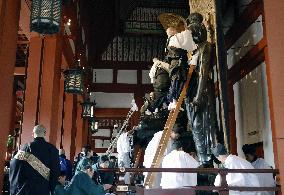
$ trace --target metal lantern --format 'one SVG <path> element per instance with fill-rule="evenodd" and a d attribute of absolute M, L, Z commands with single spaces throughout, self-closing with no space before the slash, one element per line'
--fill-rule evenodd
<path fill-rule="evenodd" d="M 37 32 L 41 34 L 54 34 L 58 32 L 59 32 L 60 28 L 61 17 L 62 5 L 62 0 L 33 0 L 32 2 L 32 6 L 30 20 L 30 30 L 33 31 Z"/>
<path fill-rule="evenodd" d="M 64 91 L 68 93 L 81 94 L 83 93 L 83 70 L 80 68 L 77 68 L 73 69 L 69 69 L 64 71 L 64 76 L 65 78 L 64 83 Z"/>
<path fill-rule="evenodd" d="M 94 116 L 94 109 L 96 104 L 95 102 L 91 102 L 88 100 L 86 101 L 82 103 L 81 102 L 82 107 L 82 111 L 81 116 L 83 118 L 93 118 Z"/>
<path fill-rule="evenodd" d="M 91 118 L 89 121 L 89 129 L 92 134 L 96 133 L 97 131 L 98 133 L 98 122 L 95 121 L 95 118 Z"/>

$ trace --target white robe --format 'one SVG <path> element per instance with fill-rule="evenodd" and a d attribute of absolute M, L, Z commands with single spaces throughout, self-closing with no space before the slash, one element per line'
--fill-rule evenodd
<path fill-rule="evenodd" d="M 260 185 L 260 186 L 265 187 L 275 187 L 276 185 L 276 183 L 273 177 L 273 174 L 271 173 L 258 173 L 257 175 L 259 179 Z M 257 169 L 272 169 L 265 161 L 264 159 L 260 158 L 257 159 L 257 160 L 251 163 L 254 168 Z M 266 191 L 268 192 L 260 192 L 261 195 L 273 195 L 276 193 L 274 192 L 270 192 Z"/>
<path fill-rule="evenodd" d="M 168 46 L 172 46 L 174 47 L 183 49 L 189 51 L 194 51 L 197 47 L 193 40 L 191 31 L 187 30 L 181 32 L 176 34 L 170 38 Z"/>
<path fill-rule="evenodd" d="M 196 186 L 197 184 L 197 173 L 179 173 L 163 172 L 162 175 L 161 182 L 161 186 L 163 189 L 170 188 L 180 188 L 184 186 Z M 200 165 L 199 164 L 194 158 L 187 153 L 183 151 L 180 151 L 174 150 L 166 156 L 164 158 L 162 164 L 162 168 L 196 168 Z"/>
<path fill-rule="evenodd" d="M 117 154 L 118 162 L 118 166 L 121 167 L 130 168 L 130 159 L 129 155 L 130 151 L 129 139 L 127 135 L 127 133 L 122 133 L 119 137 L 117 141 L 117 150 L 118 156 Z M 130 174 L 131 173 L 127 172 L 124 177 L 124 180 L 126 184 L 130 184 Z"/>
<path fill-rule="evenodd" d="M 158 147 L 159 142 L 161 138 L 163 131 L 158 131 L 160 132 L 155 133 L 153 137 L 147 146 L 146 150 L 145 150 L 143 166 L 146 168 L 150 168 L 155 155 L 156 151 Z M 161 176 L 162 174 L 158 172 L 156 175 L 155 181 L 153 187 L 153 188 L 157 188 L 160 187 Z M 172 142 L 174 142 L 170 139 L 169 141 L 166 149 L 164 155 L 165 156 L 171 152 L 172 150 Z M 147 172 L 144 173 L 146 179 L 147 176 Z M 159 167 L 161 167 L 160 165 Z"/>
<path fill-rule="evenodd" d="M 226 177 L 227 182 L 229 186 L 248 187 L 260 187 L 259 179 L 255 173 L 228 173 Z M 225 168 L 230 169 L 254 169 L 254 167 L 247 161 L 246 160 L 234 155 L 229 155 L 225 161 L 224 166 Z M 230 191 L 229 194 L 232 195 L 259 195 L 259 192 L 255 192 L 243 191 L 244 192 L 236 191 Z M 219 174 L 218 176 L 217 174 L 214 185 L 216 186 L 220 186 L 221 179 Z"/>

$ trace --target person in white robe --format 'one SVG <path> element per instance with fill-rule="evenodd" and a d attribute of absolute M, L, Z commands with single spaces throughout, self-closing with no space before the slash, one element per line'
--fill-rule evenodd
<path fill-rule="evenodd" d="M 223 166 L 228 169 L 254 169 L 254 168 L 251 164 L 251 163 L 244 159 L 234 155 L 228 154 L 226 149 L 224 145 L 220 144 L 217 144 L 215 148 L 213 148 L 212 152 L 218 160 L 222 162 Z M 260 187 L 260 183 L 258 177 L 255 173 L 228 173 L 226 177 L 227 184 L 230 186 L 245 187 Z M 259 192 L 245 191 L 229 191 L 229 195 L 259 195 Z M 221 184 L 221 179 L 220 175 L 217 175 L 217 176 L 214 183 L 215 186 L 220 186 Z"/>
<path fill-rule="evenodd" d="M 184 151 L 183 150 L 186 146 L 188 140 L 180 139 L 173 143 L 173 146 L 174 150 L 164 157 L 162 164 L 162 168 L 197 168 L 199 165 L 198 161 L 197 161 L 190 155 Z M 162 172 L 161 185 L 163 189 L 175 188 L 179 188 L 187 186 L 196 186 L 197 184 L 197 173 L 178 173 L 166 172 Z"/>
<path fill-rule="evenodd" d="M 118 156 L 117 154 L 118 161 L 118 165 L 119 167 L 130 168 L 130 162 L 131 164 L 130 155 L 130 144 L 128 134 L 127 132 L 123 132 L 119 137 L 117 141 L 117 150 Z M 127 172 L 124 177 L 125 184 L 130 184 L 130 174 L 131 173 Z"/>
<path fill-rule="evenodd" d="M 245 155 L 247 161 L 249 161 L 255 169 L 272 169 L 272 167 L 267 164 L 263 158 L 258 158 L 257 154 L 256 153 L 256 147 L 253 145 L 252 145 L 247 144 L 243 145 L 242 149 Z M 257 175 L 259 179 L 261 187 L 274 187 L 276 186 L 276 182 L 273 177 L 273 174 L 271 173 L 258 173 Z M 276 193 L 274 192 L 264 191 L 259 193 L 262 195 L 273 195 Z"/>
<path fill-rule="evenodd" d="M 178 31 L 173 31 L 172 27 L 171 27 L 166 30 L 169 40 L 168 46 L 171 47 L 180 48 L 185 50 L 189 52 L 194 51 L 196 48 L 197 50 L 197 46 L 194 42 L 192 36 L 192 32 L 186 28 L 187 29 L 179 33 L 176 32 Z"/>
<path fill-rule="evenodd" d="M 166 31 L 166 32 L 168 36 L 168 44 L 167 46 L 168 50 L 171 50 L 171 48 L 182 49 L 185 51 L 190 52 L 192 52 L 197 49 L 197 45 L 194 43 L 192 35 L 192 32 L 185 27 L 185 30 L 181 32 L 178 33 L 176 29 L 172 27 L 169 27 Z M 170 103 L 168 107 L 169 110 L 175 109 L 177 103 L 177 99 L 179 96 L 179 94 L 175 94 L 176 93 L 175 90 L 178 93 L 180 89 L 170 89 L 174 87 L 172 86 L 171 86 L 169 91 L 170 91 L 169 99 Z M 175 84 L 174 85 L 175 87 L 180 88 L 181 88 L 179 85 Z M 171 82 L 175 82 L 177 81 L 173 81 Z M 173 65 L 168 65 L 171 66 Z M 175 77 L 177 76 L 172 76 Z M 183 83 L 182 81 L 181 84 Z"/>
<path fill-rule="evenodd" d="M 146 168 L 150 168 L 153 160 L 160 141 L 163 131 L 158 131 L 160 132 L 155 133 L 153 137 L 147 146 L 145 151 L 144 158 L 143 166 Z M 185 131 L 183 128 L 175 124 L 172 130 L 170 139 L 167 145 L 164 155 L 165 156 L 170 153 L 173 149 L 172 147 L 173 141 L 174 140 L 178 139 L 178 138 L 183 131 Z M 155 182 L 154 180 L 153 188 L 158 188 L 160 187 L 161 177 L 162 175 L 159 171 L 157 174 L 156 172 Z M 147 176 L 147 172 L 143 173 L 144 177 L 145 179 Z"/>

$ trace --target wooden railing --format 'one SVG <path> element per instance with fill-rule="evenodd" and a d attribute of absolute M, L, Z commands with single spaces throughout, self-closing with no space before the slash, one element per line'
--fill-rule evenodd
<path fill-rule="evenodd" d="M 119 175 L 123 175 L 126 172 L 136 173 L 151 172 L 167 172 L 186 173 L 215 174 L 219 174 L 221 178 L 221 185 L 217 187 L 215 186 L 186 186 L 182 188 L 188 188 L 192 190 L 216 191 L 218 191 L 220 195 L 229 195 L 229 191 L 231 190 L 236 191 L 274 191 L 279 193 L 280 195 L 281 190 L 280 186 L 272 187 L 250 187 L 232 186 L 228 186 L 228 184 L 226 180 L 226 175 L 229 173 L 266 173 L 279 174 L 279 171 L 274 169 L 226 169 L 204 168 L 127 168 L 123 169 L 117 168 L 113 168 L 115 169 L 100 169 L 100 171 L 109 172 L 115 172 L 119 174 Z"/>

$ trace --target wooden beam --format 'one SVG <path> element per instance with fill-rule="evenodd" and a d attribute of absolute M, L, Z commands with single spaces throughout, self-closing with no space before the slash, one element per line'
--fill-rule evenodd
<path fill-rule="evenodd" d="M 255 46 L 240 60 L 228 71 L 228 79 L 232 84 L 232 85 L 243 78 L 244 76 L 250 72 L 255 68 L 261 63 L 265 60 L 264 50 L 267 46 L 267 43 L 265 38 L 264 38 Z"/>
<path fill-rule="evenodd" d="M 94 152 L 99 153 L 105 153 L 106 152 L 108 148 L 95 148 L 94 145 L 96 144 L 92 144 L 96 141 L 94 140 L 92 140 L 92 142 L 91 146 L 94 151 Z M 117 153 L 117 152 L 116 148 L 115 148 L 113 153 Z"/>
<path fill-rule="evenodd" d="M 64 37 L 63 38 L 63 54 L 69 67 L 72 67 L 73 63 L 74 65 L 74 60 L 75 60 L 73 52 L 68 38 Z"/>
<path fill-rule="evenodd" d="M 151 84 L 145 84 L 141 85 L 133 84 L 127 84 L 109 83 L 93 83 L 90 87 L 90 92 L 97 92 L 116 93 L 134 93 L 138 91 L 146 92 L 150 92 L 153 91 L 153 88 Z"/>
<path fill-rule="evenodd" d="M 98 118 L 121 118 L 126 117 L 127 113 L 128 113 L 130 108 L 96 108 L 95 111 L 95 117 Z"/>
<path fill-rule="evenodd" d="M 111 61 L 99 61 L 101 62 L 97 62 L 93 67 L 95 69 L 113 69 L 130 70 L 149 70 L 153 63 L 151 62 L 138 62 L 134 61 L 130 62 L 130 61 L 125 62 L 123 61 L 119 62 Z"/>
<path fill-rule="evenodd" d="M 243 34 L 244 34 L 250 25 L 254 23 L 260 15 L 263 15 L 264 11 L 263 4 L 263 0 L 253 0 L 244 11 L 240 17 L 238 18 L 234 24 L 229 30 L 225 36 L 225 43 L 227 51 Z"/>

